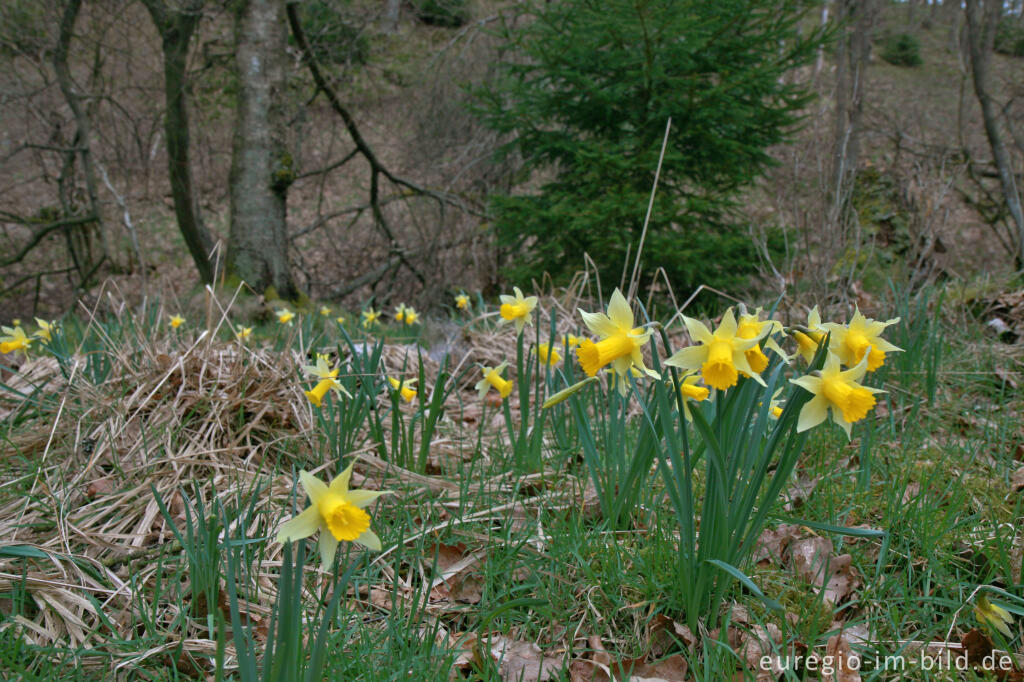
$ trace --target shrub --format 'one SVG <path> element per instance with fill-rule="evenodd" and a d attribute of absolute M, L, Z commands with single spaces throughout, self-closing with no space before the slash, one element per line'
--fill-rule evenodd
<path fill-rule="evenodd" d="M 1011 18 L 1007 17 L 1000 20 L 998 25 L 994 43 L 994 51 L 1000 54 L 1017 57 L 1024 56 L 1024 28 L 1018 22 L 1016 18 Z"/>
<path fill-rule="evenodd" d="M 881 54 L 882 59 L 891 64 L 899 66 L 915 67 L 922 64 L 923 60 L 920 54 L 920 44 L 916 37 L 906 32 L 898 35 L 892 36 L 885 40 Z"/>
<path fill-rule="evenodd" d="M 468 0 L 415 0 L 414 6 L 417 19 L 423 23 L 438 26 L 452 28 L 460 27 L 468 22 L 470 16 Z"/>

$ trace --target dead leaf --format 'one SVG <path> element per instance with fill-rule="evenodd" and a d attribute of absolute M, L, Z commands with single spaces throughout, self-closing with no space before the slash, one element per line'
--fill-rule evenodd
<path fill-rule="evenodd" d="M 786 550 L 790 542 L 801 534 L 799 526 L 792 524 L 784 524 L 775 528 L 765 529 L 759 538 L 753 552 L 754 562 L 762 566 L 781 564 Z"/>
<path fill-rule="evenodd" d="M 785 494 L 787 501 L 783 507 L 785 511 L 792 511 L 802 506 L 810 497 L 820 480 L 820 477 L 811 477 L 801 473 L 793 484 L 789 488 Z"/>
<path fill-rule="evenodd" d="M 861 678 L 859 674 L 861 663 L 858 656 L 852 652 L 850 645 L 846 638 L 841 633 L 829 638 L 826 648 L 826 655 L 830 663 L 827 669 L 823 668 L 822 682 L 860 682 Z M 856 661 L 851 665 L 850 661 Z"/>
<path fill-rule="evenodd" d="M 1019 492 L 1024 489 L 1024 467 L 1022 467 L 1013 472 L 1011 484 L 1014 492 Z"/>
<path fill-rule="evenodd" d="M 921 488 L 919 483 L 915 481 L 911 481 L 905 489 L 901 498 L 901 502 L 903 506 L 909 505 L 911 501 L 915 499 L 920 493 Z"/>
<path fill-rule="evenodd" d="M 829 539 L 816 536 L 811 536 L 791 542 L 789 553 L 793 567 L 798 575 L 811 584 L 824 589 L 824 599 L 832 604 L 838 604 L 861 583 L 854 573 L 852 565 L 852 556 L 848 554 L 837 556 L 832 555 L 833 544 Z"/>
<path fill-rule="evenodd" d="M 481 654 L 482 645 L 485 641 L 489 648 L 487 654 L 499 667 L 499 675 L 503 681 L 530 682 L 544 682 L 557 678 L 563 667 L 562 659 L 544 656 L 539 646 L 532 642 L 514 641 L 496 634 L 483 642 L 478 641 L 477 653 Z"/>

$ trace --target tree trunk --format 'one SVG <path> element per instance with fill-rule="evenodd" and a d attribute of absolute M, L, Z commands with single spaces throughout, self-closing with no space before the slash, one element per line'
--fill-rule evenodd
<path fill-rule="evenodd" d="M 68 0 L 61 19 L 57 44 L 53 57 L 54 67 L 59 86 L 72 112 L 76 127 L 73 145 L 75 149 L 67 155 L 61 177 L 67 177 L 76 151 L 81 161 L 89 208 L 95 222 L 85 224 L 79 228 L 70 228 L 66 235 L 70 254 L 81 279 L 79 286 L 85 286 L 104 259 L 109 259 L 110 251 L 103 226 L 94 166 L 91 153 L 91 134 L 89 117 L 81 105 L 80 96 L 76 91 L 68 63 L 68 57 L 73 30 L 82 5 L 82 0 Z M 65 218 L 69 218 L 75 211 L 70 198 L 71 190 L 61 191 Z M 98 230 L 102 252 L 100 259 L 96 260 L 92 253 L 92 229 Z"/>
<path fill-rule="evenodd" d="M 285 47 L 284 0 L 241 0 L 236 15 L 236 61 L 239 83 L 234 130 L 230 184 L 231 225 L 228 252 L 228 270 L 258 292 L 263 292 L 272 286 L 280 298 L 295 299 L 299 294 L 290 272 L 287 249 L 286 214 L 287 189 L 295 177 L 292 158 L 287 148 L 285 125 Z"/>
<path fill-rule="evenodd" d="M 142 0 L 161 36 L 162 44 L 166 108 L 165 119 L 165 132 L 167 143 L 169 177 L 177 222 L 188 249 L 203 281 L 207 283 L 213 282 L 217 259 L 214 253 L 215 240 L 203 223 L 194 190 L 190 162 L 190 136 L 186 95 L 187 75 L 186 62 L 191 39 L 198 25 L 204 0 L 189 0 L 181 10 L 172 10 L 161 0 Z"/>
<path fill-rule="evenodd" d="M 837 42 L 836 122 L 833 180 L 838 202 L 842 200 L 849 187 L 857 166 L 864 105 L 865 90 L 867 82 L 866 74 L 870 56 L 871 45 L 870 36 L 877 14 L 876 0 L 840 0 L 837 4 L 837 20 L 842 27 Z"/>
<path fill-rule="evenodd" d="M 967 38 L 975 93 L 981 108 L 984 126 L 999 176 L 1002 192 L 1015 227 L 1015 263 L 1018 270 L 1024 265 L 1024 216 L 1014 178 L 1011 160 L 999 126 L 997 108 L 989 90 L 989 73 L 996 31 L 1002 10 L 1002 3 L 991 0 L 966 0 Z"/>

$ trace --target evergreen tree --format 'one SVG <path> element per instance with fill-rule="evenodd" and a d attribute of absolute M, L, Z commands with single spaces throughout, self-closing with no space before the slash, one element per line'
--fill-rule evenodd
<path fill-rule="evenodd" d="M 805 87 L 791 82 L 791 70 L 811 61 L 824 36 L 819 32 L 797 30 L 807 3 L 780 0 L 565 0 L 533 3 L 525 16 L 505 24 L 502 33 L 509 55 L 491 86 L 476 91 L 478 111 L 492 128 L 511 137 L 503 152 L 520 154 L 539 189 L 492 198 L 498 242 L 510 257 L 504 272 L 518 281 L 546 271 L 562 281 L 582 266 L 582 253 L 589 253 L 605 277 L 618 281 L 628 247 L 639 241 L 667 118 L 674 120 L 644 251 L 647 272 L 663 265 L 676 289 L 685 290 L 700 284 L 740 286 L 757 265 L 757 253 L 744 226 L 737 193 L 757 179 L 772 161 L 766 149 L 788 137 L 810 97 Z"/>

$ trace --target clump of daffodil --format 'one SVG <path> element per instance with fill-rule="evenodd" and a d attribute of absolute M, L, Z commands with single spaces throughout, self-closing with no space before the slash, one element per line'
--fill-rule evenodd
<path fill-rule="evenodd" d="M 404 321 L 406 325 L 410 326 L 417 323 L 419 319 L 419 315 L 415 309 L 411 307 L 405 308 Z"/>
<path fill-rule="evenodd" d="M 525 325 L 532 324 L 532 312 L 536 306 L 538 300 L 536 296 L 524 297 L 521 290 L 517 287 L 513 287 L 514 296 L 504 295 L 499 296 L 501 303 L 499 311 L 500 317 L 499 324 L 513 322 L 516 328 L 517 334 L 521 334 Z"/>
<path fill-rule="evenodd" d="M 885 392 L 856 383 L 865 376 L 868 358 L 864 357 L 857 365 L 845 371 L 841 370 L 839 357 L 830 351 L 820 372 L 790 380 L 794 383 L 812 393 L 814 397 L 803 406 L 799 415 L 797 430 L 801 432 L 813 427 L 827 419 L 829 410 L 831 410 L 833 420 L 843 428 L 849 439 L 851 436 L 851 424 L 864 418 L 875 405 L 876 400 L 873 394 Z"/>
<path fill-rule="evenodd" d="M 798 346 L 797 354 L 801 356 L 805 363 L 810 365 L 822 340 L 826 335 L 828 330 L 823 327 L 817 305 L 808 314 L 806 329 L 802 330 L 798 329 L 792 330 L 792 335 Z"/>
<path fill-rule="evenodd" d="M 751 366 L 747 356 L 748 351 L 758 346 L 762 337 L 742 338 L 738 336 L 738 326 L 731 307 L 726 312 L 719 327 L 713 333 L 699 320 L 683 316 L 684 322 L 691 338 L 700 344 L 681 349 L 666 360 L 664 364 L 690 370 L 699 370 L 706 385 L 719 390 L 725 390 L 737 384 L 740 372 L 764 385 L 759 373 Z"/>
<path fill-rule="evenodd" d="M 388 380 L 394 390 L 398 391 L 401 397 L 405 402 L 410 403 L 414 400 L 417 394 L 416 390 L 410 386 L 418 380 L 416 378 L 399 380 L 388 376 Z"/>
<path fill-rule="evenodd" d="M 401 303 L 395 308 L 394 318 L 396 322 L 401 323 L 405 323 L 406 309 L 405 304 Z"/>
<path fill-rule="evenodd" d="M 998 631 L 1008 638 L 1012 638 L 1013 634 L 1009 626 L 1013 623 L 1012 615 L 1006 610 L 990 602 L 985 595 L 980 595 L 973 610 L 976 618 L 984 627 L 990 631 L 993 629 Z"/>
<path fill-rule="evenodd" d="M 13 327 L 0 327 L 0 330 L 5 335 L 0 337 L 0 353 L 5 354 L 14 352 L 20 350 L 27 356 L 29 347 L 34 339 L 27 336 L 23 328 L 18 323 Z"/>
<path fill-rule="evenodd" d="M 313 389 L 303 392 L 314 406 L 320 407 L 325 396 L 331 390 L 350 398 L 352 397 L 337 379 L 339 367 L 329 367 L 327 356 L 318 353 L 316 364 L 305 366 L 301 369 L 311 376 L 320 379 Z"/>
<path fill-rule="evenodd" d="M 701 376 L 692 371 L 686 371 L 682 377 L 682 381 L 677 384 L 678 389 L 682 399 L 684 414 L 687 421 L 692 421 L 692 417 L 689 404 L 691 401 L 700 402 L 707 400 L 710 394 L 709 388 L 698 385 Z"/>
<path fill-rule="evenodd" d="M 35 337 L 46 341 L 47 342 L 52 342 L 52 335 L 57 329 L 57 321 L 47 321 L 37 317 L 35 320 L 38 327 L 37 331 L 32 335 Z"/>
<path fill-rule="evenodd" d="M 367 329 L 378 323 L 381 313 L 380 311 L 376 311 L 372 307 L 361 313 L 362 317 L 362 326 Z"/>
<path fill-rule="evenodd" d="M 901 349 L 880 337 L 886 327 L 899 322 L 900 318 L 894 318 L 884 322 L 874 320 L 864 317 L 857 307 L 853 316 L 847 326 L 836 323 L 825 323 L 820 325 L 831 333 L 830 350 L 836 353 L 843 364 L 848 367 L 856 365 L 867 356 L 867 371 L 873 371 L 881 367 L 884 363 L 886 352 L 901 352 Z"/>
<path fill-rule="evenodd" d="M 250 337 L 252 332 L 252 328 L 248 327 L 238 326 L 235 331 L 235 335 L 237 340 L 241 342 L 247 341 Z"/>
<path fill-rule="evenodd" d="M 464 293 L 460 293 L 459 295 L 455 296 L 455 304 L 457 309 L 467 311 L 470 307 L 470 301 L 469 296 Z"/>
<path fill-rule="evenodd" d="M 562 361 L 561 356 L 556 349 L 551 349 L 548 343 L 541 343 L 536 347 L 535 352 L 542 363 L 549 366 L 552 366 Z"/>
<path fill-rule="evenodd" d="M 788 363 L 789 357 L 772 337 L 772 334 L 784 331 L 781 322 L 769 319 L 764 321 L 760 320 L 761 307 L 752 314 L 747 313 L 745 306 L 740 303 L 736 337 L 743 339 L 764 339 L 764 349 L 770 349 Z M 758 373 L 763 372 L 769 364 L 768 360 L 759 343 L 745 351 L 745 356 L 750 366 Z"/>
<path fill-rule="evenodd" d="M 176 329 L 182 325 L 185 321 L 184 317 L 178 315 L 174 315 L 169 318 L 169 323 L 172 328 Z"/>
<path fill-rule="evenodd" d="M 660 379 L 660 375 L 643 364 L 642 347 L 648 342 L 652 332 L 635 326 L 632 310 L 622 293 L 616 288 L 610 298 L 607 308 L 607 314 L 579 311 L 587 327 L 601 338 L 596 342 L 588 339 L 582 340 L 576 349 L 576 354 L 582 368 L 588 376 L 595 376 L 600 369 L 610 364 L 618 378 L 626 379 L 626 373 L 633 369 L 640 371 L 655 379 Z M 625 396 L 628 381 L 618 381 L 617 385 L 619 392 Z"/>
<path fill-rule="evenodd" d="M 504 379 L 500 374 L 509 366 L 506 360 L 493 369 L 485 366 L 480 367 L 484 376 L 475 386 L 481 399 L 485 396 L 491 387 L 495 388 L 502 399 L 506 399 L 513 389 L 513 381 Z"/>
<path fill-rule="evenodd" d="M 300 540 L 320 531 L 319 548 L 323 569 L 327 571 L 333 562 L 340 541 L 355 542 L 374 551 L 381 550 L 381 543 L 378 537 L 370 528 L 370 516 L 364 509 L 379 497 L 392 491 L 349 490 L 349 485 L 354 461 L 327 485 L 306 471 L 300 471 L 299 480 L 310 501 L 310 506 L 282 526 L 277 535 L 277 541 L 282 543 Z"/>
<path fill-rule="evenodd" d="M 295 316 L 295 314 L 290 310 L 286 308 L 276 310 L 276 315 L 277 319 L 280 324 L 286 324 L 292 327 L 292 322 Z"/>
<path fill-rule="evenodd" d="M 332 311 L 332 309 L 326 305 L 322 305 L 319 310 L 320 316 L 326 317 L 330 315 Z"/>

